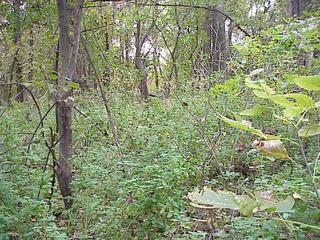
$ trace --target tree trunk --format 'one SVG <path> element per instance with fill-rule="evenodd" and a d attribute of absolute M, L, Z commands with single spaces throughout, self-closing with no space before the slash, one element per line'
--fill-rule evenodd
<path fill-rule="evenodd" d="M 14 25 L 14 42 L 17 48 L 20 48 L 21 38 L 21 6 L 23 5 L 23 1 L 19 0 L 14 0 L 13 4 L 14 8 L 15 19 L 16 23 Z M 20 83 L 22 83 L 22 66 L 20 60 L 19 52 L 18 50 L 14 57 L 15 67 L 16 81 Z M 22 85 L 17 85 L 17 94 L 16 99 L 19 103 L 24 101 L 24 89 Z"/>
<path fill-rule="evenodd" d="M 30 68 L 28 74 L 28 81 L 31 82 L 33 81 L 33 59 L 34 43 L 34 35 L 32 25 L 31 27 L 29 37 L 29 49 L 30 47 L 29 58 Z"/>
<path fill-rule="evenodd" d="M 147 99 L 149 95 L 148 86 L 148 77 L 142 58 L 142 52 L 141 54 L 143 44 L 144 42 L 141 38 L 141 21 L 137 21 L 136 27 L 135 46 L 136 50 L 135 55 L 135 66 L 136 68 L 139 72 L 140 83 L 139 84 L 139 89 L 141 96 L 142 100 L 146 100 Z"/>
<path fill-rule="evenodd" d="M 206 65 L 205 70 L 206 74 L 210 74 L 214 71 L 224 70 L 226 67 L 226 62 L 228 54 L 227 53 L 227 43 L 228 41 L 226 35 L 225 22 L 226 18 L 220 13 L 216 11 L 207 11 L 205 14 L 204 32 L 205 31 L 207 39 L 204 45 L 203 50 L 208 62 Z"/>
<path fill-rule="evenodd" d="M 57 103 L 56 107 L 58 124 L 59 137 L 60 141 L 59 146 L 59 160 L 56 164 L 55 169 L 61 193 L 64 199 L 64 203 L 66 210 L 72 207 L 72 192 L 71 188 L 72 174 L 70 160 L 72 157 L 72 113 L 73 101 L 71 97 L 71 90 L 65 90 L 69 83 L 73 81 L 75 76 L 77 59 L 79 51 L 79 47 L 81 28 L 81 23 L 82 5 L 85 0 L 77 0 L 73 7 L 68 6 L 68 0 L 57 0 L 58 12 L 58 23 L 60 32 L 59 37 L 59 63 L 57 92 L 56 97 Z M 73 36 L 70 35 L 70 29 L 71 17 L 73 23 Z M 71 16 L 69 10 L 71 7 L 73 15 Z"/>
<path fill-rule="evenodd" d="M 304 0 L 289 0 L 288 5 L 288 12 L 289 16 L 294 18 L 301 17 L 304 9 Z"/>
<path fill-rule="evenodd" d="M 213 58 L 212 51 L 212 44 L 213 36 L 211 27 L 212 25 L 212 14 L 210 11 L 206 11 L 205 14 L 204 27 L 204 31 L 206 35 L 206 41 L 204 42 L 203 51 L 203 52 L 205 56 L 205 74 L 208 75 L 212 73 L 213 71 L 213 63 L 212 56 Z"/>
<path fill-rule="evenodd" d="M 213 69 L 214 71 L 223 70 L 226 68 L 227 47 L 227 43 L 225 26 L 225 22 L 226 18 L 221 14 L 217 12 L 214 12 L 213 15 L 213 27 L 212 25 L 213 31 Z"/>
<path fill-rule="evenodd" d="M 125 33 L 125 41 L 124 45 L 125 49 L 125 60 L 126 64 L 128 64 L 129 66 L 130 60 L 130 55 L 129 57 L 130 47 L 130 38 L 129 33 Z"/>

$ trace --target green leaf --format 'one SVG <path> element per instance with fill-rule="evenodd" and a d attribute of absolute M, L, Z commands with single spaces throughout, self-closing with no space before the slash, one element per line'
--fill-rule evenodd
<path fill-rule="evenodd" d="M 261 89 L 261 87 L 259 83 L 258 82 L 254 82 L 250 80 L 252 79 L 249 77 L 248 76 L 245 80 L 245 84 L 248 88 L 255 89 Z"/>
<path fill-rule="evenodd" d="M 271 88 L 263 81 L 252 81 L 250 77 L 247 77 L 245 80 L 245 85 L 249 88 L 257 90 L 261 90 L 266 93 L 269 94 L 275 94 L 275 91 Z"/>
<path fill-rule="evenodd" d="M 79 83 L 74 82 L 70 82 L 69 86 L 70 88 L 75 90 L 78 89 L 79 89 Z"/>
<path fill-rule="evenodd" d="M 320 125 L 318 124 L 311 124 L 313 125 L 306 126 L 302 128 L 298 131 L 299 136 L 303 138 L 311 137 L 312 136 L 319 135 L 320 133 Z"/>
<path fill-rule="evenodd" d="M 253 199 L 248 196 L 244 195 L 240 200 L 240 213 L 245 216 L 249 217 L 252 216 L 254 209 L 260 206 L 259 202 Z"/>
<path fill-rule="evenodd" d="M 188 194 L 188 198 L 190 199 L 193 204 L 193 206 L 199 206 L 202 208 L 207 208 L 206 205 L 209 208 L 225 208 L 229 209 L 238 210 L 240 207 L 239 203 L 236 198 L 236 195 L 230 192 L 226 192 L 222 191 L 216 192 L 212 190 L 206 187 L 201 191 L 199 191 L 199 188 Z"/>
<path fill-rule="evenodd" d="M 320 75 L 314 75 L 312 76 L 300 76 L 295 78 L 294 81 L 298 86 L 304 89 L 312 91 L 311 90 L 319 91 L 320 89 Z"/>
<path fill-rule="evenodd" d="M 239 113 L 240 115 L 247 116 L 260 116 L 264 114 L 268 109 L 266 107 L 262 106 L 255 106 L 255 107 L 248 109 L 245 110 Z"/>
<path fill-rule="evenodd" d="M 284 80 L 291 84 L 294 84 L 295 83 L 295 79 L 296 79 L 300 76 L 298 75 L 286 74 L 285 73 L 283 77 L 284 79 Z"/>
<path fill-rule="evenodd" d="M 313 105 L 313 101 L 311 97 L 307 95 L 299 93 L 293 93 L 289 94 L 286 94 L 270 95 L 267 97 L 275 103 L 283 107 L 293 107 L 297 108 L 308 109 L 312 107 Z"/>
<path fill-rule="evenodd" d="M 205 186 L 203 190 L 196 189 L 192 192 L 188 194 L 188 197 L 191 202 L 191 205 L 198 208 L 207 209 L 217 208 L 226 209 L 239 210 L 242 215 L 247 216 L 252 216 L 253 212 L 255 212 L 255 209 L 260 210 L 268 210 L 278 212 L 286 212 L 290 211 L 293 207 L 295 202 L 292 197 L 288 197 L 287 199 L 279 201 L 275 199 L 272 195 L 268 194 L 260 193 L 255 192 L 255 200 L 246 195 L 238 196 L 233 193 L 224 191 L 220 191 L 216 192 Z"/>
<path fill-rule="evenodd" d="M 220 114 L 220 119 L 232 127 L 236 128 L 240 130 L 246 131 L 263 138 L 266 139 L 279 139 L 279 137 L 265 134 L 260 130 L 254 128 L 242 122 L 230 119 L 225 117 L 221 115 Z"/>
<path fill-rule="evenodd" d="M 259 195 L 256 195 L 257 199 L 261 204 L 261 205 L 260 209 L 264 210 L 269 209 L 273 209 L 274 211 L 275 212 L 282 213 L 291 211 L 295 203 L 295 200 L 290 196 L 283 200 L 277 201 L 279 200 L 267 199 L 263 198 Z"/>
<path fill-rule="evenodd" d="M 313 101 L 311 97 L 307 95 L 298 93 L 294 93 L 290 94 L 285 94 L 271 95 L 267 95 L 268 100 L 269 99 L 280 106 L 285 108 L 284 113 L 285 116 L 291 118 L 299 115 L 303 112 L 313 107 Z"/>
<path fill-rule="evenodd" d="M 262 91 L 257 90 L 253 90 L 254 95 L 255 95 L 260 98 L 267 99 L 269 95 L 266 93 Z"/>

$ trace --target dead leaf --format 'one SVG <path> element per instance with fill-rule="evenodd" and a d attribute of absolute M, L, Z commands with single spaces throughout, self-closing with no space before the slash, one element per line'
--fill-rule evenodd
<path fill-rule="evenodd" d="M 265 128 L 267 129 L 263 129 L 263 133 L 270 135 L 276 135 L 277 133 L 277 129 L 273 128 Z"/>
<path fill-rule="evenodd" d="M 285 159 L 289 158 L 288 154 L 286 150 L 282 141 L 280 140 L 275 140 L 265 141 L 255 140 L 252 145 L 255 148 L 264 155 L 276 158 Z"/>
<path fill-rule="evenodd" d="M 239 152 L 244 150 L 246 146 L 245 145 L 243 142 L 239 141 L 238 141 L 235 146 L 235 150 Z"/>

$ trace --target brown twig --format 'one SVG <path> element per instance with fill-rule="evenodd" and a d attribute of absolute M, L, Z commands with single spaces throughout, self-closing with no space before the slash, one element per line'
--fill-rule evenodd
<path fill-rule="evenodd" d="M 107 131 L 100 128 L 97 123 L 94 123 L 94 122 L 90 120 L 91 119 L 76 107 L 74 105 L 73 107 L 77 112 L 88 120 L 100 133 L 106 137 L 108 136 L 108 135 Z"/>

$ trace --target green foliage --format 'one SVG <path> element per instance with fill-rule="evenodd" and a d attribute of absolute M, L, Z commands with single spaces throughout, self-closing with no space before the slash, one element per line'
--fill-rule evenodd
<path fill-rule="evenodd" d="M 251 123 L 244 120 L 245 121 L 238 121 L 230 119 L 227 118 L 221 115 L 220 116 L 221 120 L 223 121 L 232 127 L 236 128 L 240 130 L 246 131 L 253 134 L 265 139 L 276 139 L 280 137 L 268 135 L 264 134 L 261 130 L 256 129 L 251 126 Z"/>
<path fill-rule="evenodd" d="M 197 189 L 192 192 L 188 196 L 191 201 L 192 206 L 199 208 L 216 208 L 236 210 L 240 211 L 241 214 L 248 217 L 251 217 L 253 213 L 259 211 L 263 210 L 267 210 L 271 212 L 276 212 L 280 213 L 287 212 L 291 211 L 295 203 L 294 199 L 290 195 L 287 199 L 278 201 L 270 197 L 266 197 L 259 193 L 255 193 L 255 198 L 252 198 L 247 195 L 238 196 L 233 193 L 229 192 L 216 192 L 208 188 L 204 188 L 204 189 L 200 191 Z"/>
<path fill-rule="evenodd" d="M 319 90 L 319 19 L 317 11 L 311 11 L 314 17 L 290 20 L 283 19 L 287 1 L 275 1 L 270 8 L 265 7 L 266 1 L 210 1 L 180 1 L 179 4 L 218 6 L 235 20 L 228 28 L 235 33 L 228 54 L 228 65 L 226 71 L 205 72 L 206 58 L 202 51 L 207 37 L 203 29 L 205 18 L 204 9 L 154 6 L 145 6 L 127 1 L 109 4 L 85 1 L 83 9 L 82 35 L 86 41 L 95 69 L 89 64 L 86 54 L 81 44 L 77 65 L 77 82 L 69 83 L 66 90 L 74 90 L 75 105 L 85 116 L 73 111 L 73 133 L 72 184 L 74 205 L 72 210 L 64 211 L 57 183 L 53 186 L 53 158 L 47 159 L 51 133 L 56 127 L 54 110 L 49 114 L 35 136 L 28 153 L 28 144 L 39 121 L 38 113 L 27 96 L 24 103 L 5 101 L 15 96 L 16 86 L 0 89 L 0 239 L 247 239 L 319 239 L 319 203 L 312 185 L 319 182 L 319 111 L 320 107 Z M 57 43 L 56 1 L 27 0 L 19 16 L 8 1 L 0 2 L 0 81 L 6 83 L 17 80 L 15 69 L 16 57 L 22 65 L 21 81 L 34 93 L 43 114 L 51 104 L 58 76 L 56 71 Z M 138 102 L 137 89 L 142 73 L 135 67 L 134 56 L 135 52 L 134 41 L 138 20 L 141 20 L 141 34 L 147 37 L 142 53 L 151 93 L 156 93 L 145 102 Z M 116 147 L 102 102 L 95 89 L 95 70 L 102 80 L 107 93 L 121 144 L 120 150 Z M 240 26 L 251 34 L 251 38 L 243 38 L 234 25 Z M 201 185 L 205 192 L 195 191 L 189 194 L 192 204 L 187 201 L 187 193 Z M 18 29 L 22 31 L 19 45 L 13 40 Z M 305 175 L 305 166 L 310 167 L 312 176 Z M 165 4 L 178 4 L 173 1 L 161 1 Z M 129 62 L 124 56 L 129 48 Z M 54 152 L 59 158 L 58 143 Z M 9 23 L 2 22 L 2 18 L 9 19 Z"/>

